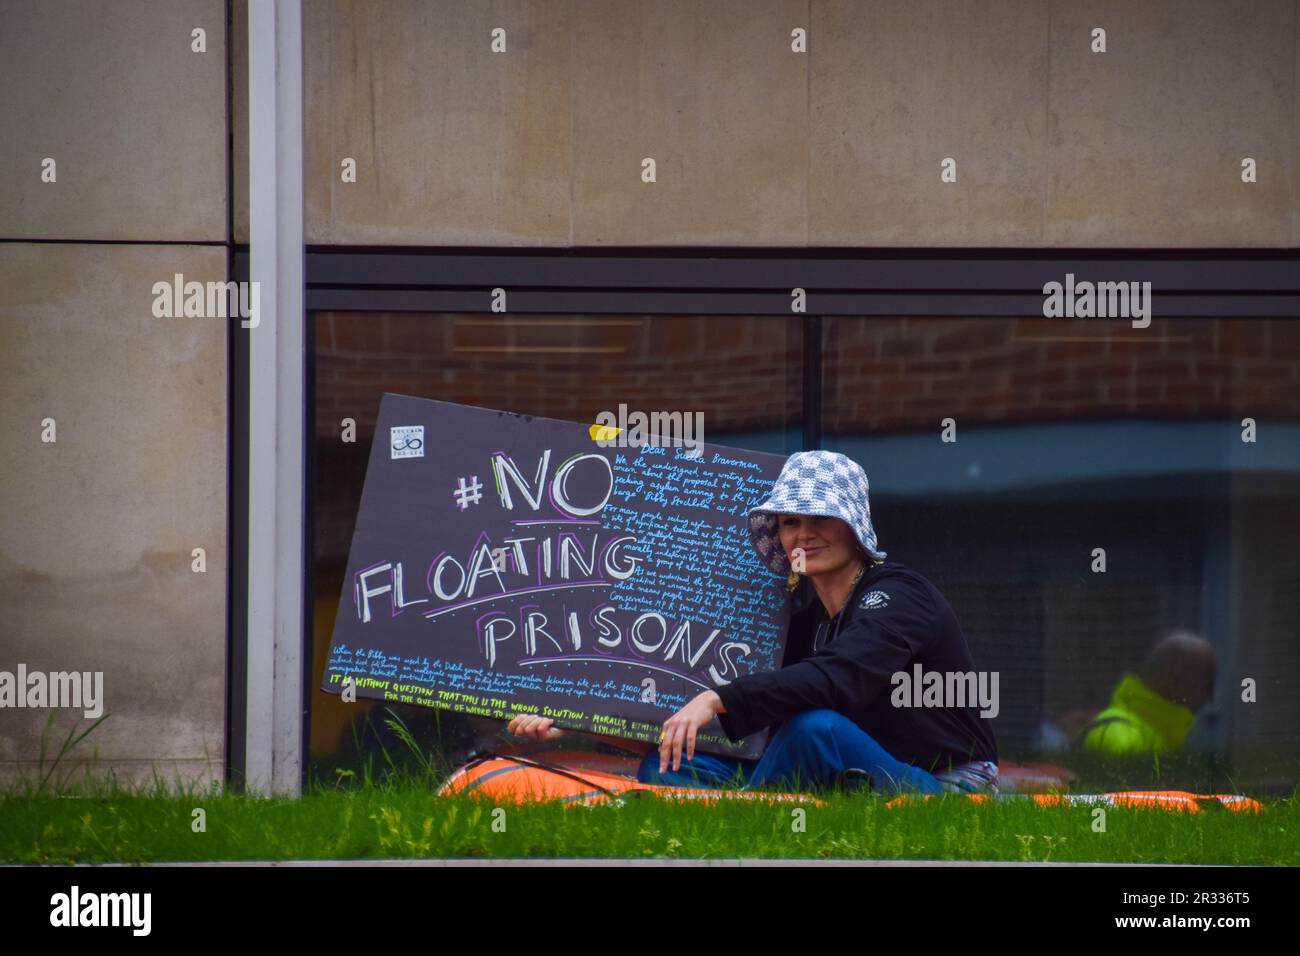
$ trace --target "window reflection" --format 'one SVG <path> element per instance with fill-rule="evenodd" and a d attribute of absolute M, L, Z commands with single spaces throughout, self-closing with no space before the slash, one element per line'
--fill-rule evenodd
<path fill-rule="evenodd" d="M 1164 742 L 1159 786 L 1212 792 L 1256 788 L 1289 793 L 1300 754 L 1300 560 L 1292 543 L 1300 538 L 1300 337 L 1288 322 L 1234 319 L 1162 320 L 1143 330 L 1102 320 L 835 318 L 824 320 L 823 446 L 855 457 L 871 481 L 873 518 L 883 548 L 933 581 L 956 609 L 979 668 L 1000 671 L 1002 704 L 995 728 L 1003 760 L 1044 763 L 1100 785 L 1152 785 L 1152 738 Z M 1241 699 L 1247 678 L 1261 688 L 1252 704 Z"/>

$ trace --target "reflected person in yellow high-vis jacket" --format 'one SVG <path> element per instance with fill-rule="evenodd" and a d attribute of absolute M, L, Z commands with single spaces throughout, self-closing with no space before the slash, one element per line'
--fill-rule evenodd
<path fill-rule="evenodd" d="M 1209 642 L 1188 631 L 1176 630 L 1157 643 L 1137 673 L 1125 673 L 1114 690 L 1109 705 L 1082 729 L 1079 740 L 1083 750 L 1109 756 L 1153 754 L 1181 748 L 1193 724 L 1195 714 L 1212 696 L 1217 665 L 1214 651 Z"/>

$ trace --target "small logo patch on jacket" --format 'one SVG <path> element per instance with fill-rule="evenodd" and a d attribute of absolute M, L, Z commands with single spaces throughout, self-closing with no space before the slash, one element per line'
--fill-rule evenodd
<path fill-rule="evenodd" d="M 887 607 L 889 602 L 889 595 L 885 592 L 878 590 L 873 590 L 864 594 L 859 603 L 859 607 L 863 609 L 873 609 Z"/>

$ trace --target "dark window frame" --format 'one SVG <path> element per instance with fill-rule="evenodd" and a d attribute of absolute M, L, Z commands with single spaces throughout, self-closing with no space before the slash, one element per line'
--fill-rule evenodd
<path fill-rule="evenodd" d="M 314 625 L 315 369 L 314 314 L 319 311 L 489 313 L 493 288 L 507 289 L 510 314 L 784 315 L 803 326 L 804 448 L 821 447 L 822 316 L 928 317 L 1042 317 L 1043 286 L 1072 272 L 1078 281 L 1151 281 L 1157 317 L 1300 319 L 1300 250 L 1054 250 L 898 248 L 889 250 L 708 248 L 528 249 L 517 250 L 309 245 L 305 250 L 304 341 L 304 516 L 302 768 L 306 783 L 311 709 L 311 643 Z M 229 323 L 229 538 L 227 632 L 227 733 L 225 780 L 241 789 L 245 768 L 248 474 L 248 340 L 238 322 Z M 231 279 L 248 280 L 249 248 L 228 243 Z M 791 313 L 791 293 L 797 287 L 806 291 L 806 311 Z"/>

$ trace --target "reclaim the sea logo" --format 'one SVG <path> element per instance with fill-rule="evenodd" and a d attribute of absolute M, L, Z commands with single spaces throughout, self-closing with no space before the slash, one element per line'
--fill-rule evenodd
<path fill-rule="evenodd" d="M 395 426 L 390 428 L 391 450 L 391 459 L 424 457 L 424 425 L 414 425 L 412 426 Z"/>
<path fill-rule="evenodd" d="M 860 602 L 859 607 L 863 609 L 873 609 L 887 607 L 889 600 L 889 595 L 885 592 L 878 590 L 875 590 L 865 593 Z"/>

